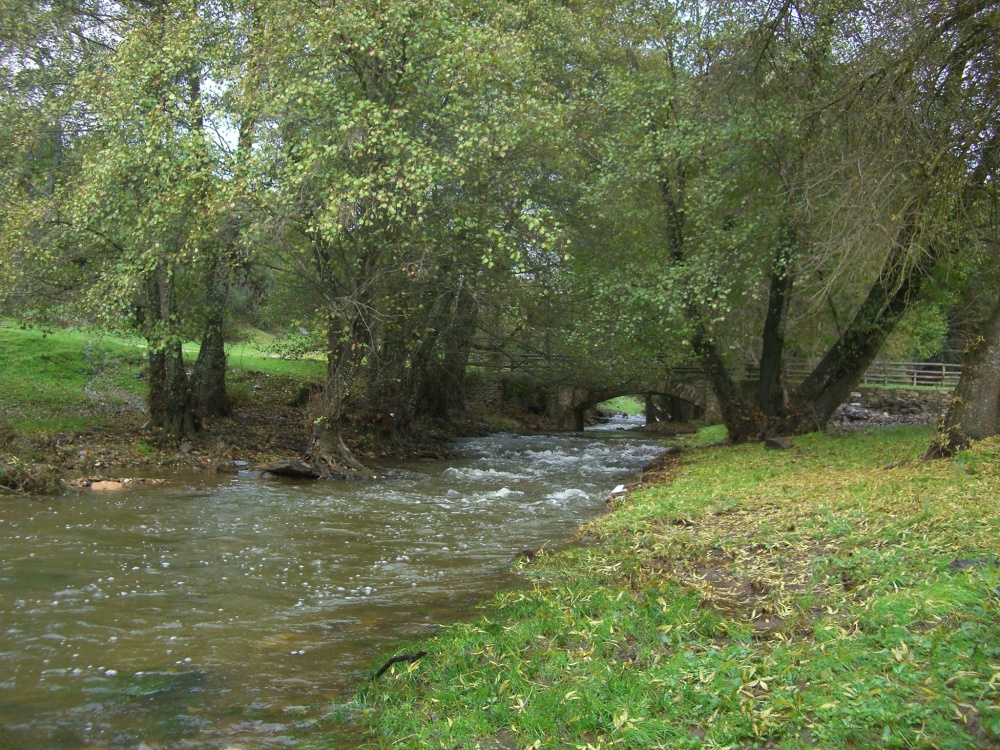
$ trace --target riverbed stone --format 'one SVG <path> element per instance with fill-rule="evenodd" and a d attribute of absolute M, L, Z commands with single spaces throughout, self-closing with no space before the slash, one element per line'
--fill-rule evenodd
<path fill-rule="evenodd" d="M 105 480 L 90 483 L 90 489 L 96 491 L 118 491 L 127 489 L 127 484 L 122 482 L 110 480 Z"/>
<path fill-rule="evenodd" d="M 278 476 L 301 479 L 318 479 L 321 475 L 320 471 L 315 467 L 298 461 L 286 460 L 281 460 L 272 462 L 257 467 L 258 471 Z"/>

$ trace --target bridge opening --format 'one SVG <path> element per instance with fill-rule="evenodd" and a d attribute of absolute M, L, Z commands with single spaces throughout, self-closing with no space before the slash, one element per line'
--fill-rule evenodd
<path fill-rule="evenodd" d="M 642 428 L 645 424 L 645 417 L 644 404 L 641 396 L 625 396 L 616 396 L 616 397 L 585 407 L 583 420 L 587 430 L 601 430 L 614 429 L 625 430 Z"/>
<path fill-rule="evenodd" d="M 675 395 L 654 393 L 646 393 L 644 397 L 644 412 L 646 416 L 647 425 L 666 422 L 688 422 L 704 420 L 705 410 L 703 406 L 692 402 Z"/>
<path fill-rule="evenodd" d="M 661 423 L 698 421 L 704 419 L 704 407 L 674 395 L 655 393 L 641 393 L 614 397 L 585 408 L 585 423 L 590 424 L 605 422 L 615 419 L 627 418 L 633 424 L 643 424 L 637 418 L 643 417 L 645 425 L 650 426 Z"/>
<path fill-rule="evenodd" d="M 586 420 L 593 418 L 595 408 L 611 400 L 613 411 L 638 410 L 630 401 L 613 401 L 627 395 L 642 405 L 642 411 L 646 416 L 646 426 L 667 422 L 689 422 L 717 418 L 717 406 L 707 382 L 703 379 L 698 381 L 662 381 L 652 386 L 639 386 L 640 390 L 632 391 L 614 388 L 597 388 L 586 386 L 561 386 L 549 395 L 548 418 L 555 429 L 562 431 L 582 431 Z"/>

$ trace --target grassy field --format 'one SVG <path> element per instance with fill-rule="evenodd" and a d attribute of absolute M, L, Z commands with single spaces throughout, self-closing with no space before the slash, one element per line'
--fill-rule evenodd
<path fill-rule="evenodd" d="M 791 450 L 767 452 L 760 446 L 690 448 L 653 483 L 626 494 L 615 512 L 584 528 L 589 544 L 524 563 L 531 587 L 499 595 L 476 622 L 451 626 L 431 641 L 401 646 L 400 651 L 428 650 L 415 664 L 399 663 L 341 710 L 367 726 L 373 747 L 518 748 L 1000 748 L 1000 578 L 995 547 L 1000 534 L 1000 442 L 986 441 L 952 461 L 922 462 L 917 459 L 932 437 L 929 428 L 898 428 L 844 437 L 805 435 Z"/>
<path fill-rule="evenodd" d="M 0 326 L 0 416 L 13 428 L 21 432 L 68 431 L 97 427 L 123 413 L 141 411 L 145 402 L 146 384 L 137 376 L 141 374 L 145 349 L 141 340 L 117 337 L 81 329 L 61 329 L 49 332 Z M 251 372 L 316 380 L 324 375 L 324 363 L 316 360 L 289 360 L 273 357 L 257 346 L 248 343 L 229 346 L 230 384 L 231 396 L 237 400 L 246 396 L 246 373 Z M 197 346 L 185 345 L 185 354 L 193 360 L 197 355 Z"/>
<path fill-rule="evenodd" d="M 325 368 L 321 361 L 280 359 L 257 345 L 230 346 L 226 388 L 237 412 L 237 418 L 207 420 L 188 453 L 180 452 L 176 441 L 162 439 L 154 432 L 145 431 L 147 384 L 145 376 L 143 341 L 76 329 L 60 329 L 49 332 L 0 326 L 0 494 L 57 494 L 95 478 L 114 478 L 135 468 L 179 468 L 209 471 L 237 460 L 263 462 L 299 454 L 306 438 L 303 411 L 295 406 L 303 384 L 321 382 Z M 185 355 L 194 363 L 197 347 L 185 345 Z"/>
<path fill-rule="evenodd" d="M 599 404 L 598 408 L 619 412 L 630 415 L 635 415 L 644 414 L 645 410 L 645 405 L 635 397 L 631 396 L 621 396 Z"/>

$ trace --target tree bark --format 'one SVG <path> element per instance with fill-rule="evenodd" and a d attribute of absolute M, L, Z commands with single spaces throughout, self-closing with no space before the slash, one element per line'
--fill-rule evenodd
<path fill-rule="evenodd" d="M 194 369 L 192 387 L 195 408 L 199 415 L 213 417 L 230 416 L 233 410 L 226 389 L 226 358 L 224 334 L 224 320 L 230 285 L 229 271 L 225 257 L 217 255 L 211 262 L 206 274 L 207 312 L 200 350 Z"/>
<path fill-rule="evenodd" d="M 193 407 L 189 380 L 184 367 L 181 343 L 169 330 L 169 326 L 176 316 L 176 303 L 172 277 L 168 270 L 161 266 L 148 277 L 145 284 L 145 330 L 149 348 L 149 387 L 148 402 L 150 417 L 147 427 L 161 431 L 168 438 L 179 440 L 194 436 L 200 428 Z"/>
<path fill-rule="evenodd" d="M 791 292 L 793 284 L 793 278 L 785 260 L 789 245 L 783 242 L 777 252 L 772 271 L 767 310 L 763 332 L 757 399 L 757 404 L 766 418 L 774 418 L 784 413 L 786 402 L 783 361 L 786 323 Z M 788 234 L 793 234 L 793 230 L 789 230 Z M 794 241 L 793 236 L 788 239 Z"/>
<path fill-rule="evenodd" d="M 969 445 L 970 441 L 977 440 L 1000 434 L 1000 299 L 979 336 L 975 337 L 967 346 L 964 353 L 962 374 L 956 387 L 942 427 L 926 454 L 926 458 L 949 457 Z"/>
<path fill-rule="evenodd" d="M 697 324 L 695 335 L 692 338 L 692 345 L 719 401 L 723 423 L 727 428 L 729 441 L 734 444 L 746 443 L 761 439 L 763 418 L 759 409 L 745 400 L 726 369 L 725 364 L 715 345 L 701 324 Z"/>
<path fill-rule="evenodd" d="M 648 393 L 645 396 L 645 406 L 644 410 L 645 418 L 645 424 L 649 426 L 663 421 L 664 410 L 660 408 L 659 399 L 656 394 Z"/>
<path fill-rule="evenodd" d="M 355 315 L 350 326 L 350 335 L 344 338 L 335 318 L 330 320 L 328 335 L 328 358 L 327 377 L 320 401 L 318 412 L 314 417 L 312 427 L 312 439 L 307 455 L 316 465 L 324 479 L 360 479 L 369 478 L 373 475 L 354 455 L 342 438 L 342 420 L 355 378 L 367 348 L 360 341 L 358 335 L 362 322 Z"/>

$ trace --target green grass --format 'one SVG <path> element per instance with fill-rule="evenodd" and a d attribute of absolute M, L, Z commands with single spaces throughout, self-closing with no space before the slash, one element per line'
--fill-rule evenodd
<path fill-rule="evenodd" d="M 630 415 L 637 415 L 645 413 L 645 405 L 635 397 L 631 396 L 621 396 L 598 404 L 597 408 L 615 411 Z"/>
<path fill-rule="evenodd" d="M 804 435 L 790 451 L 766 451 L 759 445 L 688 451 L 671 482 L 629 493 L 617 511 L 585 528 L 592 545 L 541 557 L 525 567 L 532 588 L 500 594 L 476 622 L 448 627 L 440 637 L 401 649 L 429 651 L 420 662 L 394 666 L 378 683 L 360 690 L 353 705 L 355 718 L 368 727 L 373 747 L 556 748 L 917 748 L 1000 747 L 1000 570 L 994 566 L 1000 529 L 1000 441 L 985 441 L 955 461 L 923 462 L 916 460 L 931 438 L 930 428 L 903 428 L 842 437 Z"/>
<path fill-rule="evenodd" d="M 14 430 L 27 433 L 77 430 L 101 425 L 101 415 L 137 409 L 145 400 L 146 382 L 135 377 L 143 370 L 144 341 L 78 329 L 60 329 L 48 332 L 3 326 L 0 330 L 0 415 Z M 314 380 L 324 376 L 325 363 L 313 359 L 289 360 L 276 358 L 263 349 L 248 343 L 228 347 L 234 390 L 238 391 L 244 373 L 254 372 Z M 183 346 L 186 358 L 195 359 L 199 348 L 191 344 Z"/>
<path fill-rule="evenodd" d="M 1 328 L 0 333 L 0 408 L 14 429 L 35 431 L 80 429 L 90 424 L 90 417 L 83 412 L 102 400 L 113 407 L 127 404 L 132 399 L 141 400 L 142 385 L 133 375 L 141 369 L 141 351 L 119 340 L 75 330 L 46 333 L 36 330 Z"/>
<path fill-rule="evenodd" d="M 723 424 L 706 426 L 698 429 L 691 438 L 691 444 L 698 447 L 701 447 L 725 443 L 728 439 L 728 433 L 727 429 Z"/>

